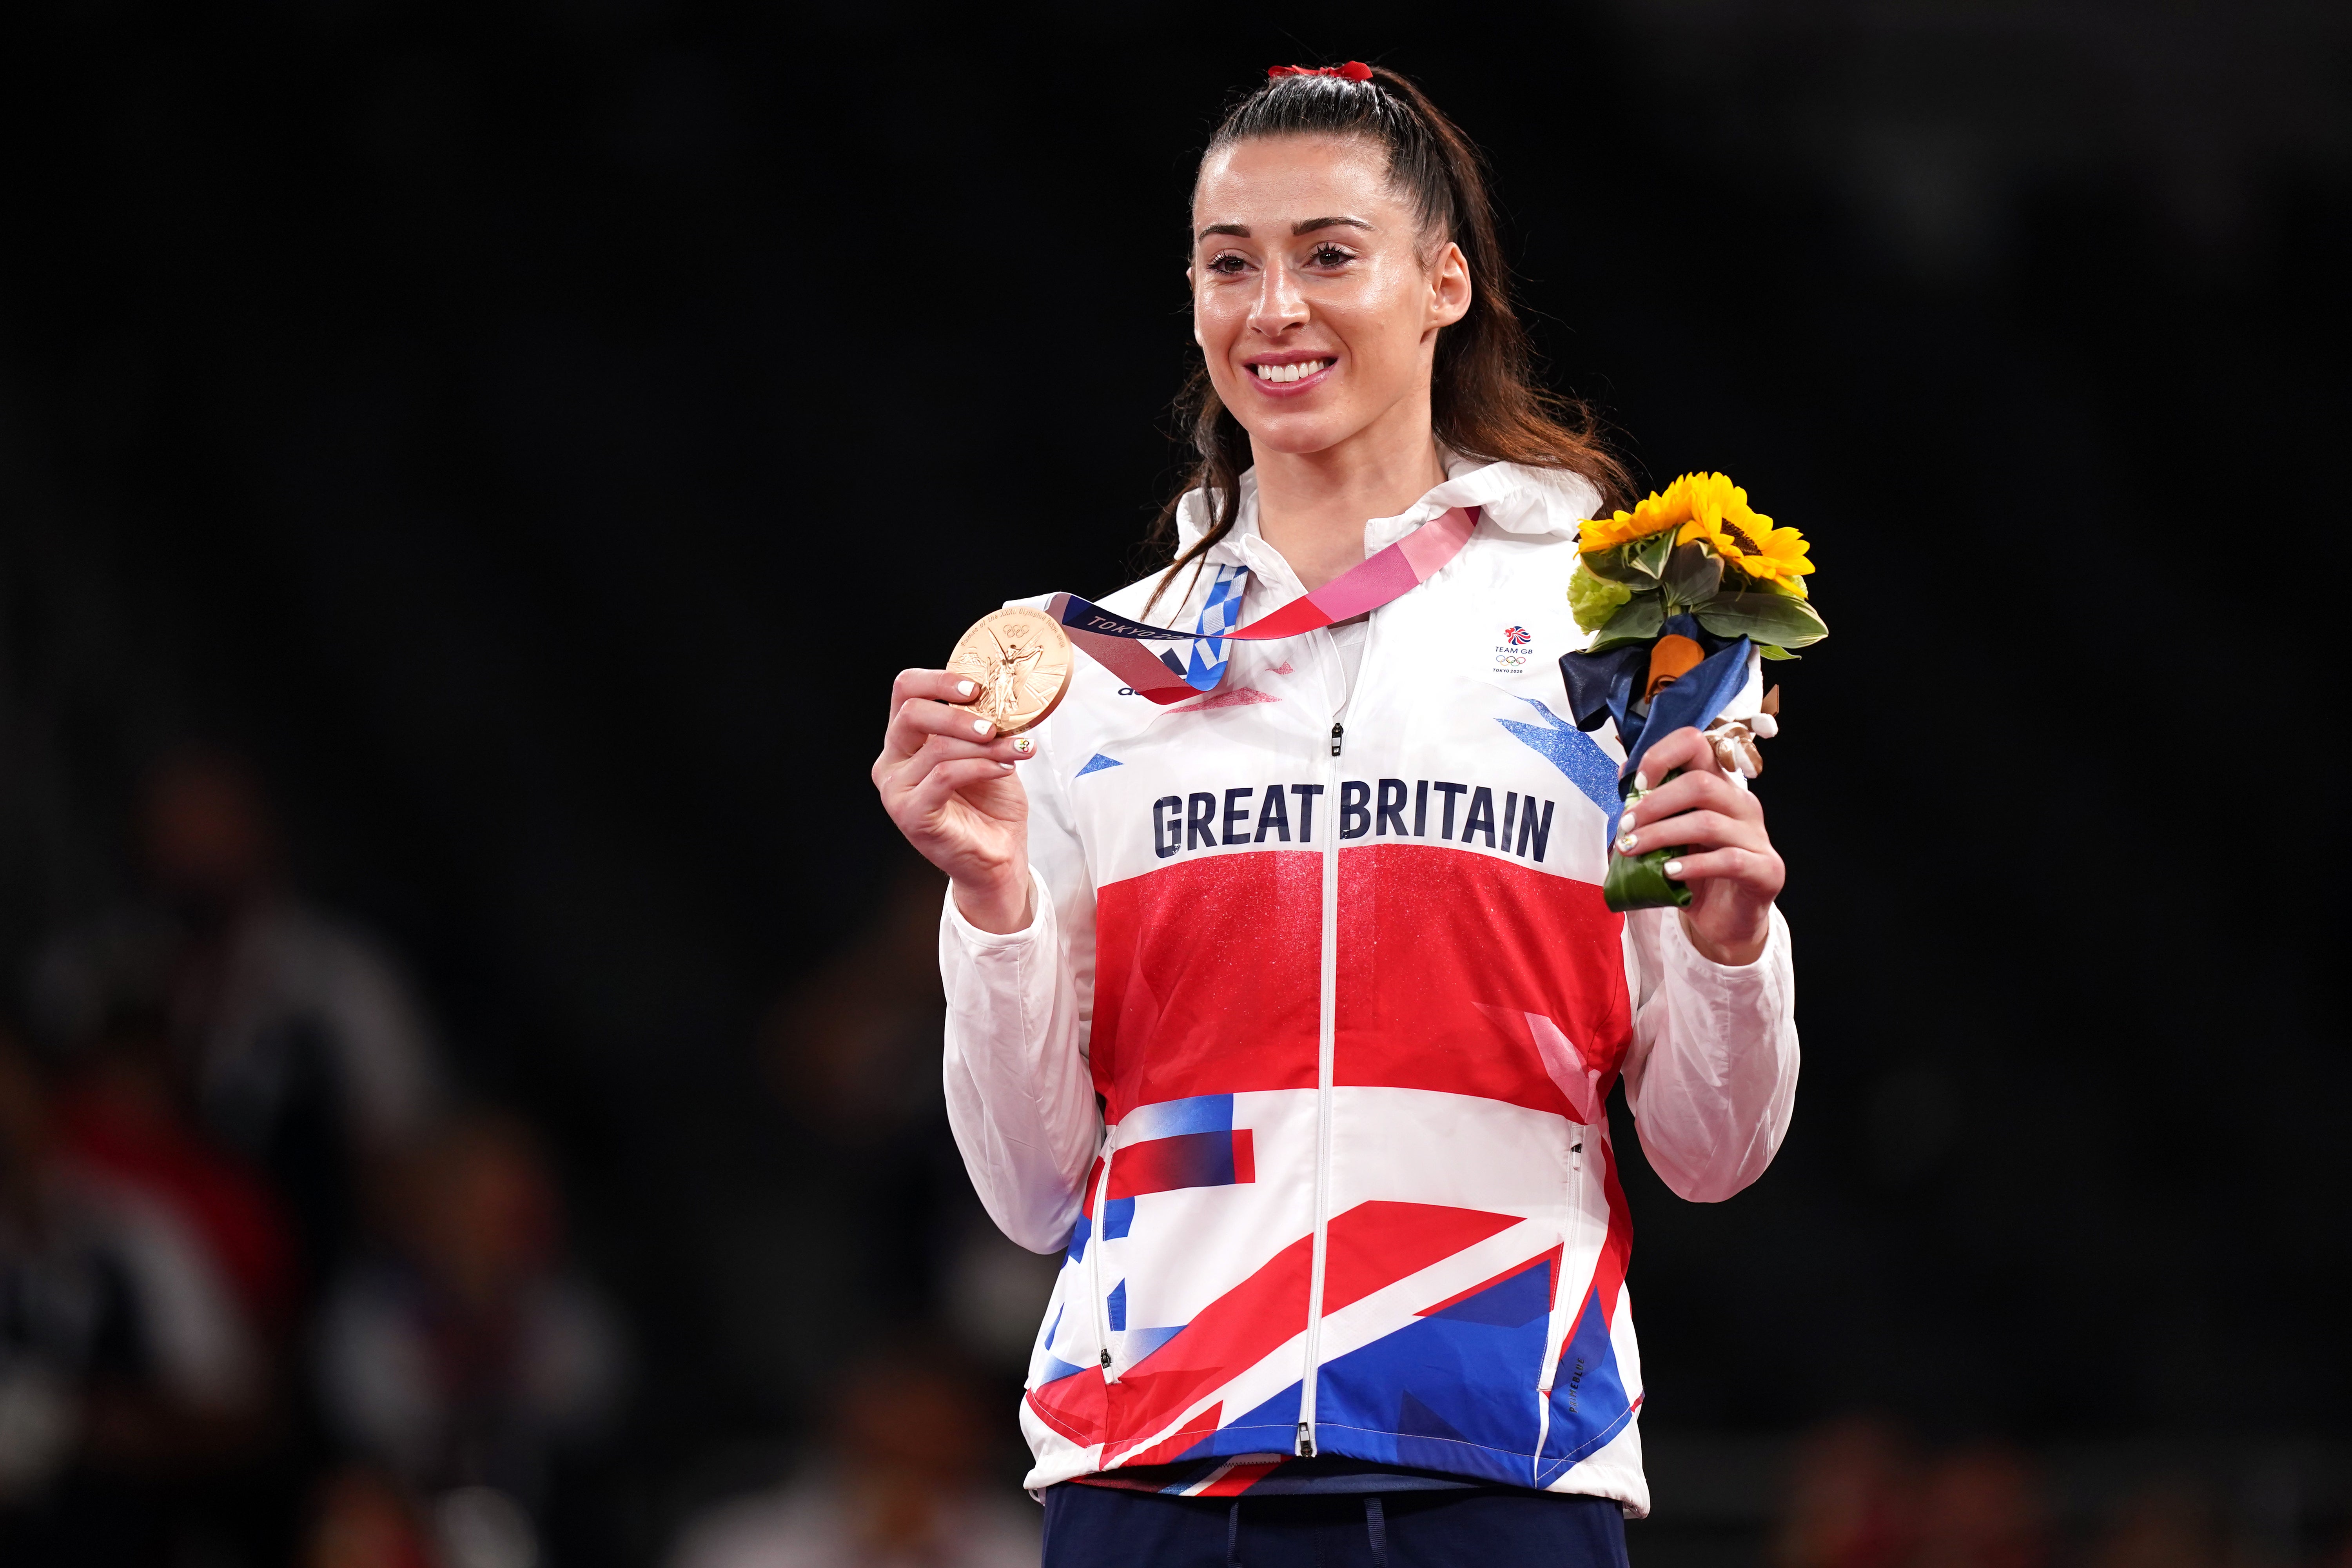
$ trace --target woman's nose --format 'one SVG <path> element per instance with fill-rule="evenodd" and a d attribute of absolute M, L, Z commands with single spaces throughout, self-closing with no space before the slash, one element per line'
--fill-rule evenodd
<path fill-rule="evenodd" d="M 1260 293 L 1254 309 L 1250 325 L 1255 331 L 1267 337 L 1277 337 L 1289 326 L 1303 323 L 1307 318 L 1307 307 L 1295 278 L 1287 268 L 1278 264 L 1267 267 L 1263 273 Z"/>

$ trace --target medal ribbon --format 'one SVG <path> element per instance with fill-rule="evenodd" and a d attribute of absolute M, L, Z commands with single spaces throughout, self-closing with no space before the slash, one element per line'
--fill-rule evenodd
<path fill-rule="evenodd" d="M 1046 607 L 1076 645 L 1136 692 L 1162 706 L 1213 690 L 1225 674 L 1228 659 L 1223 639 L 1258 641 L 1294 637 L 1368 613 L 1401 597 L 1449 563 L 1466 543 L 1478 521 L 1479 508 L 1449 510 L 1321 587 L 1242 627 L 1229 626 L 1237 612 L 1244 572 L 1221 569 L 1195 633 L 1150 626 L 1109 613 L 1074 595 L 1055 594 Z M 1155 655 L 1138 645 L 1147 641 L 1193 642 L 1190 659 L 1180 659 L 1172 649 Z"/>

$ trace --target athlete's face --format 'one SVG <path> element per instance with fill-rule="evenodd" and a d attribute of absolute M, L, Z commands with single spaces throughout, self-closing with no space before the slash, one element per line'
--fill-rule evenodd
<path fill-rule="evenodd" d="M 1472 289 L 1459 247 L 1423 234 L 1408 196 L 1391 186 L 1383 149 L 1367 138 L 1302 134 L 1252 139 L 1213 153 L 1202 164 L 1194 196 L 1192 284 L 1195 333 L 1218 396 L 1249 433 L 1256 448 L 1300 454 L 1325 451 L 1374 428 L 1426 419 L 1436 334 L 1467 311 Z"/>

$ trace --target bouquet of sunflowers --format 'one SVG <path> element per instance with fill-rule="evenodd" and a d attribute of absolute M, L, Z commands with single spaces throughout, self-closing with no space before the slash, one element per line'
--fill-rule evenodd
<path fill-rule="evenodd" d="M 1579 627 L 1594 635 L 1590 646 L 1559 660 L 1575 723 L 1587 731 L 1610 718 L 1627 754 L 1618 786 L 1628 801 L 1640 798 L 1633 784 L 1648 743 L 1688 724 L 1705 731 L 1721 765 L 1749 778 L 1762 771 L 1755 741 L 1776 733 L 1777 689 L 1734 717 L 1726 710 L 1760 680 L 1760 659 L 1785 659 L 1828 634 L 1801 580 L 1815 570 L 1801 534 L 1752 510 L 1746 491 L 1720 473 L 1686 474 L 1628 510 L 1585 522 L 1567 595 Z M 1681 850 L 1658 849 L 1635 857 L 1612 855 L 1603 891 L 1612 910 L 1685 906 L 1689 889 L 1665 877 L 1663 864 Z"/>

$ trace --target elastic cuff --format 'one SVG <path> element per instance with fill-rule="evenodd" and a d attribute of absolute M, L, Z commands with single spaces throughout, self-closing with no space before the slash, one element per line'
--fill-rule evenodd
<path fill-rule="evenodd" d="M 961 942 L 969 951 L 998 952 L 1029 947 L 1043 940 L 1051 930 L 1051 898 L 1041 875 L 1033 864 L 1031 869 L 1032 889 L 1030 923 L 1019 931 L 1007 933 L 989 932 L 970 923 L 957 907 L 951 882 L 944 899 L 944 924 L 956 932 Z"/>

